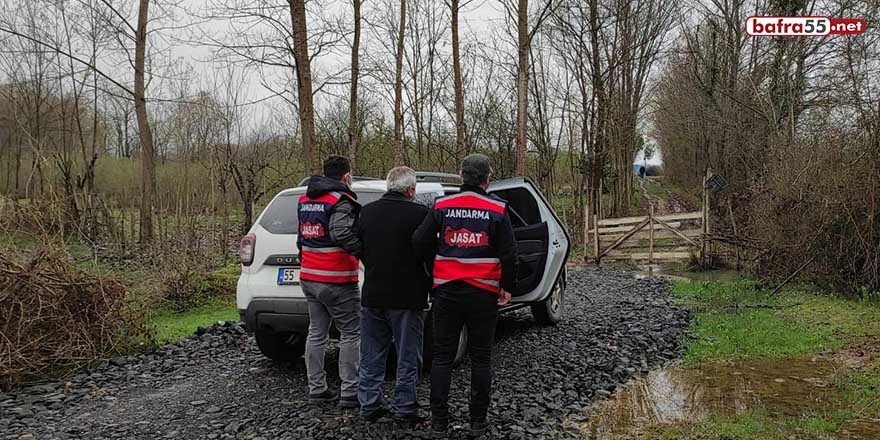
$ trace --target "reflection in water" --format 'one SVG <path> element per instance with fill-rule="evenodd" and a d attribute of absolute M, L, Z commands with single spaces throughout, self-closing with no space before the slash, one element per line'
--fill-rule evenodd
<path fill-rule="evenodd" d="M 714 363 L 692 369 L 672 368 L 657 370 L 623 388 L 609 400 L 599 404 L 584 427 L 590 438 L 602 439 L 637 433 L 639 428 L 651 425 L 698 421 L 710 411 L 723 416 L 730 416 L 752 409 L 762 408 L 770 413 L 797 416 L 836 404 L 838 398 L 833 387 L 828 383 L 839 367 L 833 361 L 809 360 L 753 361 L 747 363 Z M 877 430 L 877 424 L 867 427 L 843 427 L 856 435 L 850 438 L 878 438 L 874 435 L 862 436 L 857 433 L 866 429 Z"/>

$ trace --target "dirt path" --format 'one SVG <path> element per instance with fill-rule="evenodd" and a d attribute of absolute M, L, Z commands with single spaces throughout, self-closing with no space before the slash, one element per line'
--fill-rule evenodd
<path fill-rule="evenodd" d="M 659 177 L 649 177 L 639 178 L 639 185 L 645 201 L 642 207 L 643 214 L 648 214 L 649 206 L 653 201 L 656 215 L 663 215 L 693 211 L 686 201 L 667 187 L 663 185 L 663 179 Z M 653 186 L 653 194 L 648 190 Z M 658 192 L 664 195 L 657 195 Z"/>
<path fill-rule="evenodd" d="M 427 438 L 427 427 L 406 428 L 386 419 L 374 424 L 365 423 L 352 411 L 330 406 L 309 406 L 306 402 L 305 370 L 302 361 L 287 365 L 276 365 L 260 356 L 253 341 L 238 324 L 229 324 L 162 348 L 153 353 L 115 360 L 103 367 L 60 382 L 0 394 L 0 438 L 15 439 L 205 438 L 210 439 L 360 439 Z M 499 323 L 494 357 L 496 388 L 490 415 L 494 438 L 524 439 L 539 438 L 582 438 L 584 433 L 563 424 L 564 420 L 586 419 L 592 400 L 608 397 L 613 390 L 636 374 L 647 371 L 679 356 L 689 314 L 673 305 L 666 286 L 658 279 L 635 279 L 631 272 L 609 269 L 575 269 L 569 273 L 565 320 L 554 327 L 539 327 L 526 309 L 503 316 Z M 468 362 L 454 372 L 452 404 L 456 427 L 451 438 L 460 438 L 467 418 Z M 424 377 L 419 389 L 423 405 L 427 405 L 429 379 Z M 327 365 L 336 365 L 335 350 L 330 353 Z M 335 386 L 339 379 L 331 372 Z"/>

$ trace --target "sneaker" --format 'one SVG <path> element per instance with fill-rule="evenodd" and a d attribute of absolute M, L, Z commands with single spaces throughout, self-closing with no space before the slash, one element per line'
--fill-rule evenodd
<path fill-rule="evenodd" d="M 319 404 L 331 402 L 337 399 L 337 394 L 332 391 L 328 389 L 323 392 L 315 394 L 309 394 L 308 399 L 308 404 Z"/>
<path fill-rule="evenodd" d="M 359 408 L 360 404 L 358 399 L 356 395 L 351 396 L 341 396 L 338 402 L 338 406 L 342 408 Z"/>
<path fill-rule="evenodd" d="M 470 426 L 470 437 L 479 437 L 485 434 L 488 430 L 488 424 L 486 420 L 471 421 Z"/>
<path fill-rule="evenodd" d="M 365 421 L 372 423 L 377 421 L 386 415 L 390 412 L 386 407 L 381 406 L 376 409 L 362 415 Z"/>
<path fill-rule="evenodd" d="M 430 419 L 426 415 L 419 414 L 417 410 L 416 412 L 410 413 L 400 414 L 402 413 L 396 413 L 393 418 L 397 422 L 408 424 L 417 424 L 425 422 Z"/>

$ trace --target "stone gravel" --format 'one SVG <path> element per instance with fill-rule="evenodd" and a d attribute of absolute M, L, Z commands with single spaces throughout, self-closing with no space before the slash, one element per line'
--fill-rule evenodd
<path fill-rule="evenodd" d="M 100 366 L 58 382 L 25 387 L 0 395 L 0 439 L 118 439 L 381 439 L 430 438 L 428 426 L 402 426 L 387 418 L 373 424 L 362 421 L 354 410 L 343 410 L 332 405 L 308 406 L 304 362 L 278 365 L 261 356 L 252 337 L 237 323 L 226 323 L 199 330 L 191 337 L 144 354 L 109 360 Z M 636 279 L 629 270 L 581 268 L 570 270 L 565 302 L 565 321 L 546 328 L 535 323 L 527 308 L 503 315 L 499 321 L 493 360 L 496 384 L 490 415 L 491 430 L 487 437 L 516 439 L 585 437 L 576 427 L 588 418 L 592 402 L 608 397 L 622 383 L 680 356 L 689 321 L 688 313 L 672 304 L 666 283 L 656 278 Z M 451 404 L 455 422 L 449 438 L 464 438 L 466 433 L 469 366 L 466 360 L 454 373 Z M 430 381 L 426 375 L 419 387 L 421 403 L 427 408 Z M 329 350 L 327 364 L 332 370 L 337 360 L 336 349 Z M 331 386 L 338 386 L 338 375 L 330 370 Z"/>

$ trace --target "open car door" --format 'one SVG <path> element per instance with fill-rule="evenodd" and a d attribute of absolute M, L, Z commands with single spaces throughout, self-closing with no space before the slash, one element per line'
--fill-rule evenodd
<path fill-rule="evenodd" d="M 519 177 L 492 182 L 488 188 L 488 192 L 507 201 L 518 247 L 517 287 L 512 293 L 514 303 L 551 303 L 556 299 L 560 304 L 547 304 L 552 307 L 559 306 L 557 312 L 560 316 L 549 316 L 550 323 L 558 321 L 561 316 L 561 302 L 565 284 L 565 267 L 570 248 L 570 239 L 567 231 L 550 204 L 534 183 L 528 178 Z M 539 314 L 548 311 L 552 314 L 554 310 L 535 311 L 535 307 L 546 305 L 536 304 L 533 308 L 533 313 L 539 321 L 544 320 Z M 553 298 L 558 293 L 558 298 Z"/>

